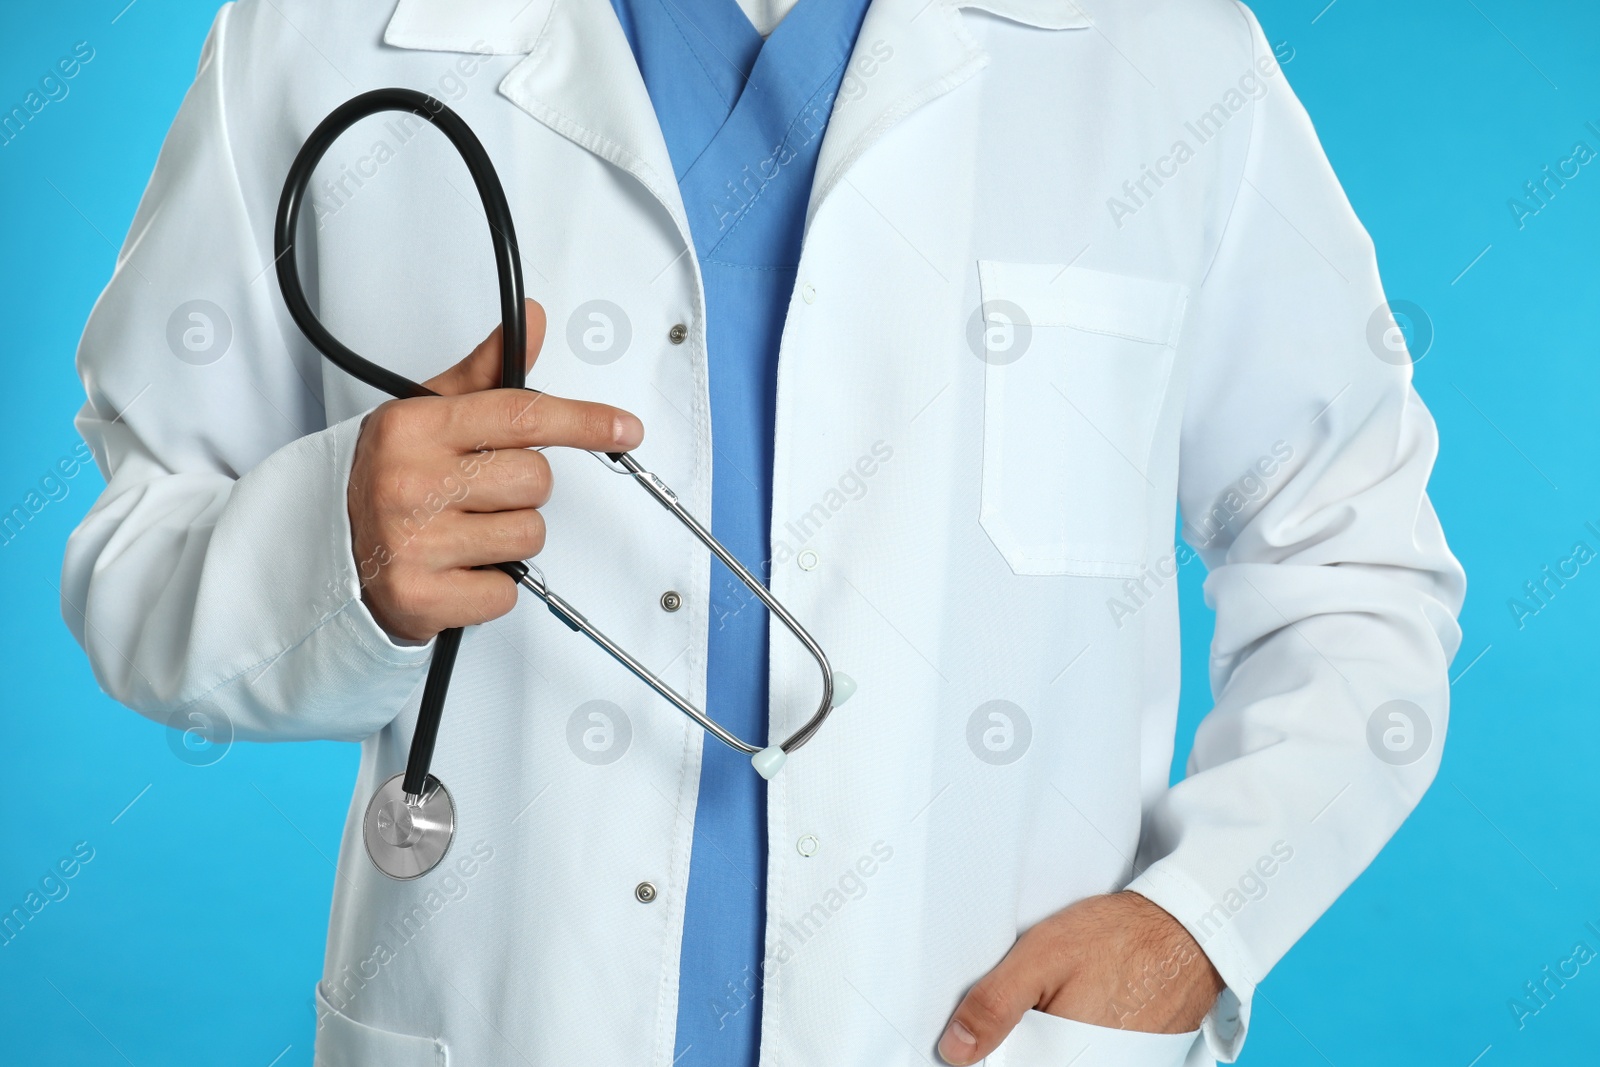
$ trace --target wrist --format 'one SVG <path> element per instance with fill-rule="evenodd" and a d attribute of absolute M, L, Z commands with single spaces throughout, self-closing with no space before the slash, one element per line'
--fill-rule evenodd
<path fill-rule="evenodd" d="M 1198 1028 L 1227 985 L 1197 940 L 1176 918 L 1152 901 L 1133 891 L 1125 890 L 1117 894 L 1134 910 L 1136 930 L 1130 959 L 1137 960 L 1136 973 L 1125 978 L 1120 989 L 1113 994 L 1113 1009 L 1119 1028 L 1184 1032 Z"/>

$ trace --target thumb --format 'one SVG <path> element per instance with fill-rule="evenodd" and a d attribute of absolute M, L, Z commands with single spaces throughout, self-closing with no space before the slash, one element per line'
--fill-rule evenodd
<path fill-rule="evenodd" d="M 1044 979 L 1047 962 L 1039 957 L 1035 939 L 1025 938 L 1017 942 L 1000 963 L 971 988 L 951 1018 L 938 1045 L 939 1056 L 948 1063 L 960 1067 L 976 1062 L 992 1053 L 1009 1034 L 1026 1012 L 1045 999 Z"/>
<path fill-rule="evenodd" d="M 497 326 L 492 333 L 461 361 L 424 383 L 429 389 L 446 396 L 454 396 L 501 387 L 502 327 Z M 539 355 L 546 328 L 546 317 L 543 307 L 530 297 L 525 302 L 527 325 L 527 341 L 524 368 L 530 370 Z"/>

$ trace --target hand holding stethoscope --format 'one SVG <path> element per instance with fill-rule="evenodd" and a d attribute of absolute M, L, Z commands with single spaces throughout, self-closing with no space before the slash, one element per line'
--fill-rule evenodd
<path fill-rule="evenodd" d="M 466 123 L 439 100 L 409 89 L 382 89 L 362 94 L 336 109 L 312 132 L 291 166 L 274 225 L 276 272 L 288 310 L 312 344 L 332 363 L 366 383 L 401 399 L 436 397 L 445 390 L 420 385 L 356 354 L 329 333 L 313 312 L 301 286 L 295 248 L 300 215 L 316 165 L 338 137 L 359 120 L 384 111 L 407 111 L 434 124 L 460 152 L 483 202 L 496 258 L 502 321 L 500 329 L 473 357 L 430 382 L 461 388 L 452 402 L 392 406 L 371 415 L 362 436 L 433 438 L 433 458 L 492 448 L 497 456 L 543 445 L 568 445 L 602 452 L 612 470 L 629 475 L 684 525 L 753 592 L 813 656 L 822 674 L 821 698 L 815 713 L 784 741 L 760 748 L 731 734 L 599 630 L 550 588 L 539 569 L 521 561 L 538 549 L 543 529 L 528 519 L 496 518 L 480 524 L 494 551 L 442 561 L 458 582 L 480 583 L 478 601 L 498 586 L 503 602 L 506 586 L 494 575 L 473 572 L 487 563 L 536 595 L 568 627 L 589 637 L 660 695 L 723 742 L 752 756 L 752 765 L 766 779 L 777 773 L 788 755 L 811 738 L 834 707 L 850 697 L 855 683 L 833 672 L 819 645 L 765 587 L 679 503 L 675 494 L 627 452 L 643 435 L 637 419 L 616 408 L 551 397 L 524 389 L 529 318 L 510 207 L 489 157 Z M 441 862 L 454 835 L 455 811 L 450 794 L 428 770 L 463 629 L 455 626 L 438 630 L 404 775 L 394 775 L 373 796 L 364 815 L 363 834 L 369 856 L 382 873 L 401 880 L 422 876 Z M 528 452 L 499 487 L 512 512 L 535 510 L 550 482 L 544 457 Z M 464 616 L 450 607 L 403 603 L 397 595 L 388 608 L 396 618 L 415 614 L 419 636 L 428 636 L 431 621 L 478 621 L 470 607 Z M 393 479 L 404 447 L 376 445 L 379 475 Z M 484 425 L 492 428 L 499 419 L 498 436 L 486 441 L 473 440 Z M 353 488 L 353 494 L 384 491 L 367 484 Z M 443 595 L 434 582 L 421 600 Z M 498 382 L 486 373 L 498 355 Z M 532 483 L 518 483 L 517 473 L 531 476 Z"/>
<path fill-rule="evenodd" d="M 423 642 L 444 630 L 487 622 L 511 612 L 517 602 L 518 586 L 494 565 L 506 559 L 527 560 L 543 550 L 545 526 L 540 511 L 552 494 L 552 467 L 540 449 L 556 446 L 603 452 L 628 451 L 639 445 L 644 431 L 637 417 L 616 407 L 520 389 L 499 389 L 502 331 L 498 328 L 464 360 L 423 384 L 440 396 L 390 400 L 364 419 L 351 470 L 348 501 L 352 541 L 367 607 L 386 632 L 400 640 Z M 529 299 L 525 366 L 532 370 L 544 331 L 544 309 Z"/>

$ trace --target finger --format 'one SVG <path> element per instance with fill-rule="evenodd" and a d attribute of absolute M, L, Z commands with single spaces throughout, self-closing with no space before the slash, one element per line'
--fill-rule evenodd
<path fill-rule="evenodd" d="M 446 620 L 446 628 L 478 625 L 506 615 L 514 608 L 518 600 L 518 586 L 509 576 L 495 569 L 463 569 L 441 573 L 444 582 L 437 589 L 440 600 L 438 616 Z"/>
<path fill-rule="evenodd" d="M 455 396 L 500 387 L 502 383 L 502 325 L 498 326 L 469 355 L 447 370 L 423 383 L 429 388 L 440 395 Z M 525 301 L 527 329 L 524 370 L 531 369 L 538 357 L 546 328 L 545 311 L 537 301 L 527 297 Z"/>
<path fill-rule="evenodd" d="M 543 549 L 545 541 L 545 522 L 539 511 L 531 509 L 456 516 L 450 524 L 448 535 L 428 547 L 428 565 L 439 571 L 488 566 L 502 562 L 523 560 L 535 556 Z"/>
<path fill-rule="evenodd" d="M 643 440 L 644 429 L 637 416 L 610 405 L 564 398 L 531 390 L 494 389 L 442 401 L 446 424 L 440 431 L 439 442 L 464 453 L 471 450 L 564 446 L 604 452 L 629 451 Z"/>
<path fill-rule="evenodd" d="M 529 560 L 544 550 L 544 516 L 529 506 L 517 512 L 496 512 L 484 515 L 462 515 L 458 528 L 463 537 L 454 547 L 449 566 L 488 566 L 512 560 Z"/>
<path fill-rule="evenodd" d="M 1035 941 L 1025 938 L 1017 942 L 1002 961 L 969 991 L 953 1015 L 938 1045 L 939 1055 L 948 1063 L 955 1065 L 973 1064 L 993 1052 L 1027 1012 L 1042 1000 L 1049 962 L 1035 948 Z"/>
<path fill-rule="evenodd" d="M 543 507 L 550 498 L 553 481 L 549 462 L 540 452 L 528 449 L 483 450 L 463 459 L 461 464 L 466 468 L 457 480 L 457 490 L 453 498 L 459 511 L 472 513 L 487 513 Z"/>
<path fill-rule="evenodd" d="M 509 576 L 498 570 L 462 570 L 433 572 L 411 567 L 406 574 L 385 576 L 390 588 L 382 599 L 385 615 L 383 624 L 390 633 L 412 641 L 427 641 L 444 629 L 482 623 L 508 613 L 518 601 L 518 586 Z"/>

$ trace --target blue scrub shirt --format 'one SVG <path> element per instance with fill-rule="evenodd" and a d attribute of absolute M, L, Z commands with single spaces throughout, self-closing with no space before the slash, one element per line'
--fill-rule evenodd
<path fill-rule="evenodd" d="M 796 281 L 805 215 L 821 141 L 869 0 L 800 0 L 765 41 L 733 0 L 611 0 L 648 88 L 679 184 L 705 288 L 713 458 L 712 533 L 764 581 L 769 576 L 776 369 L 786 310 Z M 753 1067 L 758 1061 L 766 849 L 764 784 L 743 754 L 707 737 L 696 815 L 680 972 L 675 1067 Z M 763 605 L 718 561 L 713 560 L 707 711 L 736 734 L 756 744 L 767 743 L 768 615 Z"/>

